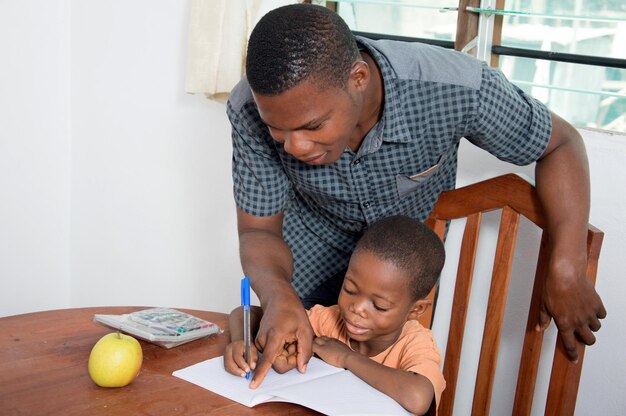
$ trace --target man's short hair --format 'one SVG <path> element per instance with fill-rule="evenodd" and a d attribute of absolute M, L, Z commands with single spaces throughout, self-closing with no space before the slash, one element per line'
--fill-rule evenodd
<path fill-rule="evenodd" d="M 253 30 L 248 43 L 246 65 L 247 80 L 254 92 L 263 95 L 278 95 L 295 86 L 306 79 L 310 79 L 323 89 L 331 87 L 344 87 L 353 63 L 361 57 L 353 35 L 350 29 L 337 13 L 325 7 L 308 4 L 293 4 L 272 10 L 262 17 Z"/>
<path fill-rule="evenodd" d="M 369 252 L 381 260 L 390 262 L 409 276 L 408 286 L 416 299 L 422 299 L 427 296 L 438 280 L 445 261 L 445 250 L 442 242 L 436 234 L 422 222 L 406 216 L 397 215 L 383 218 L 379 220 L 366 229 L 363 235 L 357 244 L 354 253 L 365 251 Z"/>

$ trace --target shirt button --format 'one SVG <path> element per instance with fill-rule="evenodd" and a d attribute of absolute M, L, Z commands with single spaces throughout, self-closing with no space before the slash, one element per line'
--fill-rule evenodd
<path fill-rule="evenodd" d="M 360 159 L 358 159 L 354 161 L 353 164 L 354 165 L 359 165 L 360 163 Z"/>
<path fill-rule="evenodd" d="M 370 203 L 371 202 L 367 201 L 362 204 L 364 208 L 369 208 L 370 204 Z"/>

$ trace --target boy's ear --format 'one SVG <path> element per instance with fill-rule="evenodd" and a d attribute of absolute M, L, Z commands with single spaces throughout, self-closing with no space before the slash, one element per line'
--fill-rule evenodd
<path fill-rule="evenodd" d="M 410 312 L 409 313 L 408 320 L 417 320 L 428 308 L 432 306 L 432 300 L 422 299 L 421 300 L 417 300 L 414 304 Z"/>

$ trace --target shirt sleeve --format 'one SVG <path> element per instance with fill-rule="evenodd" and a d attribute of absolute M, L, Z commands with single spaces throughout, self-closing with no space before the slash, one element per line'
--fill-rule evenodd
<path fill-rule="evenodd" d="M 320 305 L 316 305 L 307 311 L 308 317 L 314 332 L 316 336 L 325 336 L 338 339 L 340 339 L 339 310 L 336 304 L 330 307 L 325 307 Z"/>
<path fill-rule="evenodd" d="M 441 356 L 431 332 L 423 327 L 418 330 L 412 332 L 406 339 L 406 343 L 403 348 L 404 354 L 401 355 L 398 365 L 398 368 L 419 374 L 427 378 L 433 386 L 435 394 L 436 406 L 439 406 L 441 395 L 446 385 L 441 369 Z"/>
<path fill-rule="evenodd" d="M 539 101 L 529 96 L 516 86 L 507 80 L 500 70 L 483 65 L 481 84 L 476 97 L 476 111 L 472 121 L 469 126 L 469 132 L 465 137 L 471 142 L 502 160 L 519 165 L 526 165 L 536 161 L 544 152 L 548 144 L 552 128 L 551 116 L 549 110 Z"/>
<path fill-rule="evenodd" d="M 234 196 L 237 207 L 250 215 L 259 216 L 269 216 L 274 215 L 284 210 L 288 202 L 290 191 L 290 184 L 270 135 L 258 116 L 252 104 L 247 104 L 239 112 L 235 113 L 230 105 L 227 111 L 232 129 L 232 172 Z"/>

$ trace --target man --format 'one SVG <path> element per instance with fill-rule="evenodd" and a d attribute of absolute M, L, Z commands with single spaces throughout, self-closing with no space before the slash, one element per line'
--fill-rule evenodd
<path fill-rule="evenodd" d="M 540 330 L 554 317 L 571 360 L 577 361 L 576 337 L 589 346 L 595 342 L 594 334 L 606 314 L 601 300 L 586 278 L 586 231 L 589 209 L 589 179 L 586 155 L 581 137 L 573 127 L 507 81 L 500 72 L 467 55 L 422 44 L 371 40 L 354 36 L 337 14 L 323 7 L 299 4 L 275 9 L 261 19 L 250 36 L 246 67 L 247 77 L 233 89 L 227 110 L 233 129 L 233 174 L 242 266 L 260 300 L 264 313 L 255 343 L 262 352 L 251 387 L 259 386 L 271 364 L 280 372 L 296 367 L 303 372 L 311 355 L 312 332 L 303 306 L 335 304 L 351 252 L 365 227 L 382 217 L 400 214 L 422 220 L 427 217 L 440 192 L 455 186 L 458 143 L 463 137 L 501 159 L 520 165 L 536 162 L 536 186 L 549 219 L 552 252 L 543 300 Z"/>

